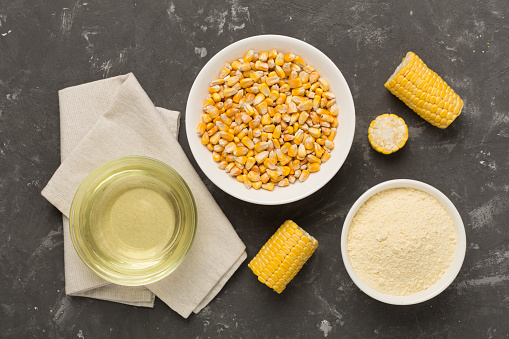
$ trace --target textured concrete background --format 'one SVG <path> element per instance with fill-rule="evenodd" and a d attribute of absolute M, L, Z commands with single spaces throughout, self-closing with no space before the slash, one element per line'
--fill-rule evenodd
<path fill-rule="evenodd" d="M 0 337 L 114 338 L 175 337 L 446 337 L 500 338 L 509 336 L 509 114 L 508 76 L 509 64 L 509 4 L 508 0 L 471 1 L 292 1 L 199 1 L 27 0 L 0 0 Z M 352 89 L 357 113 L 356 135 L 351 152 L 339 173 L 323 188 L 307 199 L 281 207 L 254 206 L 226 195 L 199 173 L 247 246 L 249 260 L 285 218 L 291 218 L 320 240 L 320 249 L 281 296 L 259 283 L 245 263 L 205 310 L 184 320 L 159 300 L 152 310 L 89 299 L 66 297 L 64 289 L 62 226 L 60 215 L 39 193 L 59 165 L 58 89 L 133 71 L 156 105 L 184 112 L 187 96 L 195 76 L 210 57 L 229 44 L 244 37 L 267 33 L 282 34 L 299 38 L 319 48 L 337 64 Z M 464 221 L 467 234 L 467 251 L 463 268 L 451 287 L 429 302 L 413 306 L 397 307 L 376 302 L 356 288 L 344 269 L 340 253 L 340 233 L 345 216 L 355 200 L 371 186 L 393 178 L 410 178 L 426 182 L 442 190 L 456 205 Z M 465 101 L 464 113 L 446 130 L 437 129 L 419 118 L 382 86 L 408 50 L 414 51 L 455 89 Z M 382 156 L 371 149 L 366 138 L 368 125 L 376 115 L 388 112 L 403 116 L 409 127 L 409 143 L 394 156 Z M 193 162 L 184 132 L 182 128 L 178 139 Z"/>

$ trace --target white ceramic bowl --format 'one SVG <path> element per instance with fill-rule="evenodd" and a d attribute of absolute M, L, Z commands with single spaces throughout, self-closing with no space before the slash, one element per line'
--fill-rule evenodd
<path fill-rule="evenodd" d="M 355 127 L 355 113 L 353 99 L 347 83 L 342 74 L 333 62 L 321 51 L 305 42 L 290 37 L 275 35 L 262 35 L 243 39 L 228 46 L 211 58 L 199 73 L 191 89 L 187 102 L 185 122 L 188 141 L 194 157 L 201 169 L 214 184 L 227 193 L 237 198 L 248 202 L 265 205 L 275 205 L 293 202 L 308 196 L 322 187 L 338 172 L 348 155 L 353 139 Z M 335 146 L 331 154 L 331 159 L 322 165 L 320 171 L 316 173 L 312 173 L 304 183 L 299 182 L 284 188 L 276 188 L 271 192 L 264 190 L 245 189 L 244 185 L 229 177 L 224 171 L 219 169 L 217 163 L 213 161 L 211 152 L 203 145 L 196 133 L 196 126 L 201 122 L 202 106 L 207 97 L 209 85 L 212 80 L 216 79 L 225 62 L 230 62 L 235 59 L 242 58 L 249 49 L 253 49 L 257 52 L 264 51 L 269 51 L 274 48 L 281 52 L 291 52 L 302 57 L 306 62 L 314 67 L 330 84 L 330 90 L 336 95 L 339 112 L 339 124 L 334 142 Z"/>
<path fill-rule="evenodd" d="M 354 204 L 350 210 L 345 220 L 342 231 L 341 240 L 341 251 L 344 264 L 349 275 L 356 285 L 365 293 L 375 299 L 385 303 L 396 305 L 407 305 L 416 304 L 431 299 L 446 289 L 452 282 L 460 271 L 465 256 L 466 248 L 466 238 L 464 226 L 460 215 L 451 201 L 441 192 L 435 188 L 419 181 L 404 179 L 397 179 L 384 182 L 373 187 L 364 193 Z M 438 200 L 446 210 L 452 218 L 456 235 L 456 246 L 454 258 L 451 264 L 442 277 L 434 284 L 427 289 L 407 296 L 396 296 L 383 294 L 375 290 L 362 281 L 353 268 L 350 261 L 347 248 L 347 238 L 351 222 L 360 207 L 370 198 L 374 195 L 382 191 L 394 188 L 411 188 L 420 190 L 429 194 Z"/>

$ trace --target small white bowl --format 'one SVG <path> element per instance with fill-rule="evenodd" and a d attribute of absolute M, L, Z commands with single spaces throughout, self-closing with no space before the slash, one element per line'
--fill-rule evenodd
<path fill-rule="evenodd" d="M 430 299 L 436 296 L 446 289 L 453 281 L 459 272 L 461 268 L 465 255 L 466 249 L 466 238 L 464 226 L 460 215 L 452 202 L 441 192 L 435 188 L 422 182 L 408 179 L 397 179 L 381 183 L 371 188 L 358 198 L 350 210 L 345 220 L 342 231 L 341 240 L 341 251 L 344 264 L 349 275 L 356 285 L 365 293 L 375 299 L 388 304 L 399 305 L 410 305 L 420 303 Z M 362 281 L 355 271 L 351 264 L 348 253 L 347 244 L 348 234 L 351 222 L 360 207 L 370 198 L 374 195 L 382 191 L 394 188 L 411 188 L 423 191 L 429 194 L 438 200 L 452 218 L 456 235 L 456 245 L 454 258 L 451 264 L 442 277 L 434 284 L 425 290 L 405 296 L 397 296 L 384 294 L 375 290 Z"/>
<path fill-rule="evenodd" d="M 187 137 L 192 153 L 200 168 L 213 183 L 225 192 L 239 199 L 249 202 L 264 205 L 275 205 L 289 203 L 307 197 L 322 187 L 338 172 L 348 155 L 353 139 L 355 127 L 355 113 L 353 99 L 347 83 L 342 74 L 333 62 L 321 51 L 307 43 L 290 37 L 275 35 L 262 35 L 243 39 L 228 46 L 211 58 L 199 73 L 191 89 L 187 103 L 185 120 Z M 207 97 L 209 85 L 212 80 L 216 79 L 225 62 L 230 62 L 235 59 L 242 58 L 249 49 L 253 49 L 257 52 L 274 49 L 286 53 L 291 52 L 302 57 L 306 62 L 314 67 L 330 84 L 330 91 L 336 95 L 339 112 L 339 124 L 334 142 L 336 146 L 332 151 L 330 160 L 322 165 L 320 171 L 316 173 L 312 173 L 304 183 L 299 182 L 284 188 L 276 188 L 271 192 L 264 190 L 245 189 L 244 185 L 229 177 L 225 171 L 218 168 L 218 163 L 213 161 L 211 152 L 203 145 L 196 133 L 197 124 L 201 122 L 202 106 Z"/>

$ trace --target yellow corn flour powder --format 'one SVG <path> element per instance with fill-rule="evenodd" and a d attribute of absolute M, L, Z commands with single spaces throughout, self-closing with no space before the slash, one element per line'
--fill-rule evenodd
<path fill-rule="evenodd" d="M 405 188 L 397 188 L 383 191 L 373 196 L 360 207 L 353 219 L 348 234 L 347 247 L 352 266 L 363 282 L 379 292 L 386 294 L 400 296 L 408 295 L 426 289 L 439 280 L 450 265 L 453 259 L 456 245 L 456 237 L 452 219 L 445 209 L 434 197 L 420 190 Z"/>

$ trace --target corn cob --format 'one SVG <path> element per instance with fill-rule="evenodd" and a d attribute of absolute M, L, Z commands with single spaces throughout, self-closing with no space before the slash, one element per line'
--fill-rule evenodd
<path fill-rule="evenodd" d="M 281 293 L 302 267 L 318 246 L 318 241 L 301 228 L 291 220 L 287 220 L 265 244 L 256 256 L 251 261 L 248 266 L 258 278 L 258 280 L 274 290 L 278 293 Z"/>
<path fill-rule="evenodd" d="M 384 154 L 389 154 L 395 152 L 403 147 L 408 139 L 408 129 L 403 119 L 393 114 L 384 114 L 379 116 L 371 122 L 368 132 L 368 138 L 372 147 L 377 151 Z"/>
<path fill-rule="evenodd" d="M 448 127 L 460 114 L 463 107 L 463 101 L 447 84 L 441 77 L 427 67 L 421 59 L 412 52 L 408 52 L 406 56 L 393 74 L 387 81 L 384 86 L 400 99 L 422 118 L 435 126 L 443 129 Z"/>

